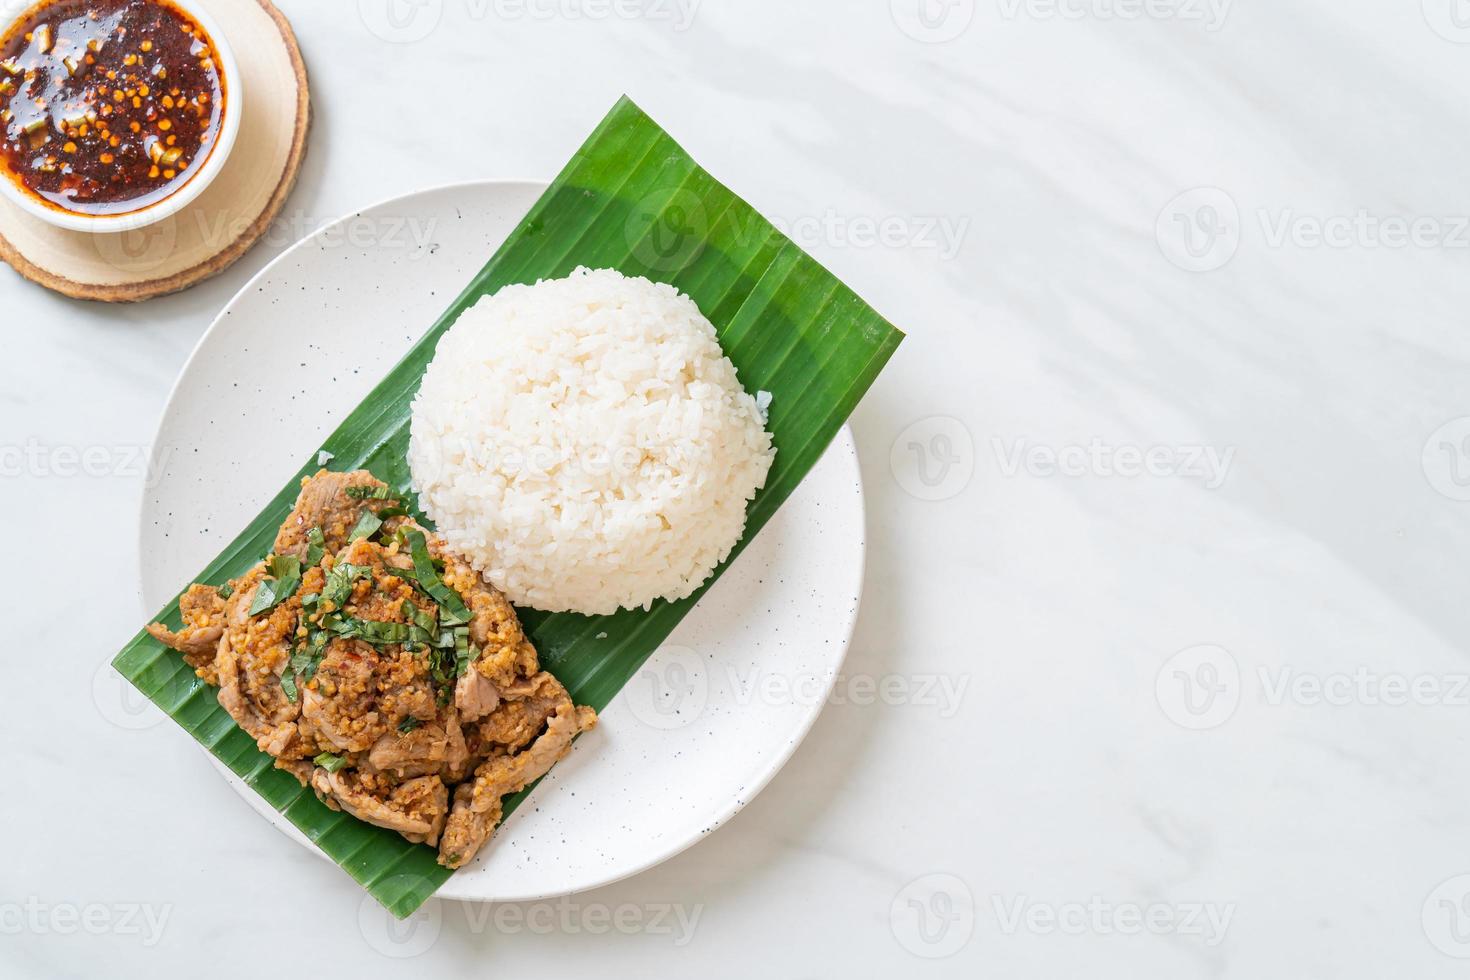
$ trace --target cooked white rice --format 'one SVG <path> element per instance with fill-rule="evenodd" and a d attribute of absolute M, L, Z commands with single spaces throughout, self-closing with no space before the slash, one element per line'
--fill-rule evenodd
<path fill-rule="evenodd" d="M 413 406 L 409 457 L 420 504 L 452 549 L 464 556 L 515 603 L 545 610 L 602 614 L 687 597 L 705 581 L 743 535 L 747 504 L 765 481 L 775 453 L 756 399 L 743 389 L 710 324 L 693 301 L 669 286 L 607 270 L 578 270 L 566 279 L 506 287 L 465 312 L 440 341 Z"/>

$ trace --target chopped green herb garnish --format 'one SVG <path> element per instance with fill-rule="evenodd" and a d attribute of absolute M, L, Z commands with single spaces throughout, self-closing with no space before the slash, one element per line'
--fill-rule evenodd
<path fill-rule="evenodd" d="M 408 717 L 398 725 L 398 732 L 405 734 L 409 733 L 420 727 L 422 723 L 419 719 L 412 717 Z"/>
<path fill-rule="evenodd" d="M 397 499 L 397 495 L 388 486 L 384 485 L 376 487 L 362 486 L 354 486 L 346 488 L 345 493 L 350 499 L 361 501 L 372 500 L 384 500 Z"/>
<path fill-rule="evenodd" d="M 332 603 L 333 607 L 340 609 L 351 594 L 354 582 L 372 575 L 372 566 L 348 564 L 344 562 L 336 565 L 326 576 L 326 583 L 321 594 L 321 599 Z"/>
<path fill-rule="evenodd" d="M 345 757 L 335 755 L 328 753 L 323 753 L 315 757 L 314 764 L 329 771 L 334 773 L 341 769 L 346 763 Z"/>
<path fill-rule="evenodd" d="M 401 611 L 405 619 L 415 627 L 420 629 L 429 634 L 435 634 L 438 628 L 437 623 L 437 607 L 426 612 L 409 600 L 404 600 Z"/>
<path fill-rule="evenodd" d="M 458 627 L 454 629 L 455 671 L 456 679 L 464 676 L 475 660 L 479 657 L 480 651 L 469 642 L 469 627 Z"/>
<path fill-rule="evenodd" d="M 294 704 L 299 700 L 299 693 L 294 674 L 289 668 L 281 677 L 281 686 L 289 701 Z"/>
<path fill-rule="evenodd" d="M 435 568 L 423 532 L 415 529 L 406 532 L 405 537 L 410 549 L 410 555 L 414 563 L 414 579 L 444 609 L 439 621 L 446 625 L 460 625 L 470 622 L 471 614 L 460 595 L 443 582 Z"/>
<path fill-rule="evenodd" d="M 305 564 L 309 567 L 314 567 L 320 564 L 325 554 L 325 540 L 321 527 L 314 527 L 307 533 L 308 548 L 306 554 Z"/>
<path fill-rule="evenodd" d="M 269 577 L 259 585 L 249 610 L 249 616 L 256 616 L 273 608 L 291 597 L 299 588 L 301 581 L 301 561 L 293 556 L 271 556 L 267 568 Z"/>
<path fill-rule="evenodd" d="M 348 536 L 348 542 L 356 541 L 360 538 L 370 538 L 380 530 L 383 524 L 383 519 L 371 510 L 364 508 L 358 521 Z"/>
<path fill-rule="evenodd" d="M 234 586 L 228 582 L 221 586 L 216 590 L 221 599 L 228 599 L 234 594 Z"/>
<path fill-rule="evenodd" d="M 409 639 L 410 624 L 393 622 L 372 621 L 349 617 L 334 622 L 331 628 L 335 634 L 344 638 L 361 640 L 373 645 L 386 645 L 402 643 Z"/>

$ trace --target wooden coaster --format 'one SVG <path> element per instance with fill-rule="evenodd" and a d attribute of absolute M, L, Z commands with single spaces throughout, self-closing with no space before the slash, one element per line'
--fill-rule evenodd
<path fill-rule="evenodd" d="M 57 229 L 0 198 L 0 257 L 26 278 L 70 297 L 111 302 L 135 302 L 183 289 L 222 272 L 248 251 L 279 213 L 300 171 L 310 119 L 309 91 L 305 67 L 292 27 L 269 0 L 202 0 L 235 51 L 245 95 L 239 136 L 223 169 L 198 199 L 174 216 L 136 231 L 102 234 Z"/>

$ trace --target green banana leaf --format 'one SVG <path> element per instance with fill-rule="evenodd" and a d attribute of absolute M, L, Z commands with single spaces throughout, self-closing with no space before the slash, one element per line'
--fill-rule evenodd
<path fill-rule="evenodd" d="M 471 304 L 506 285 L 565 276 L 579 266 L 607 267 L 669 283 L 691 296 L 712 322 L 746 389 L 773 392 L 769 424 L 778 452 L 766 485 L 750 506 L 747 533 L 731 562 L 806 476 L 904 337 L 837 279 L 694 162 L 676 142 L 626 97 L 618 103 L 488 263 L 400 363 L 321 447 L 333 455 L 333 469 L 366 468 L 402 491 L 410 484 L 406 460 L 410 403 L 440 335 Z M 327 808 L 257 748 L 177 655 L 141 631 L 112 662 L 119 672 L 286 817 L 396 916 L 407 917 L 430 897 L 452 873 L 437 865 L 435 851 Z M 699 599 L 703 590 L 686 600 L 602 617 L 520 611 L 545 667 L 562 681 L 578 703 L 604 708 Z M 216 585 L 241 574 L 265 555 L 297 492 L 294 478 L 196 580 Z M 156 617 L 178 629 L 177 599 Z M 298 476 L 316 471 L 314 452 Z M 526 794 L 506 801 L 510 811 Z"/>

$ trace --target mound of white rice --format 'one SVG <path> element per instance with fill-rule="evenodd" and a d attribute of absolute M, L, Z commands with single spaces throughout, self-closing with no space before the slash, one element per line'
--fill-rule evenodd
<path fill-rule="evenodd" d="M 465 312 L 440 341 L 413 406 L 409 459 L 420 503 L 447 542 L 515 603 L 545 610 L 601 614 L 686 597 L 701 585 L 742 536 L 748 500 L 763 486 L 775 454 L 756 399 L 742 387 L 711 326 L 693 301 L 669 286 L 607 270 L 578 270 L 566 279 L 506 287 Z"/>

